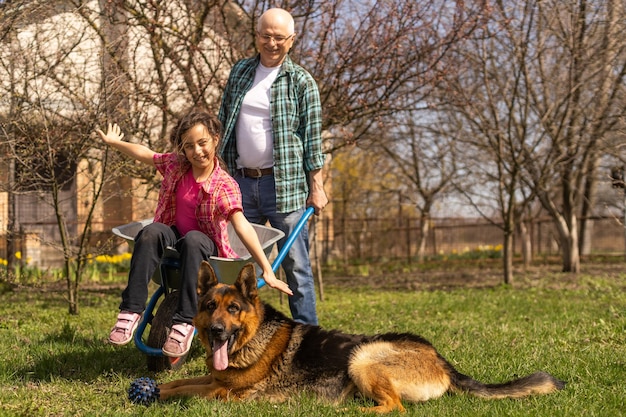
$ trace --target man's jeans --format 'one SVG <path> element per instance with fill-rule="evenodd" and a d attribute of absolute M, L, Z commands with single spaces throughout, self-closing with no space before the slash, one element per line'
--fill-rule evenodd
<path fill-rule="evenodd" d="M 316 296 L 314 282 L 309 253 L 308 229 L 306 225 L 294 241 L 292 246 L 281 264 L 285 272 L 287 283 L 295 295 L 288 297 L 291 313 L 294 320 L 299 322 L 317 325 L 318 321 L 316 311 Z M 284 232 L 286 236 L 277 242 L 278 250 L 282 249 L 283 246 L 305 211 L 304 207 L 296 211 L 288 213 L 276 213 L 276 197 L 274 176 L 270 175 L 255 178 L 243 177 L 238 172 L 235 176 L 241 190 L 243 199 L 244 215 L 250 222 L 258 224 L 265 224 L 268 220 L 271 226 Z"/>

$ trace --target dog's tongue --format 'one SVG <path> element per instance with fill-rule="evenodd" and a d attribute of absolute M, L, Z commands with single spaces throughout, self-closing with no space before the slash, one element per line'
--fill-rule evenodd
<path fill-rule="evenodd" d="M 214 369 L 220 371 L 225 370 L 228 366 L 228 345 L 227 341 L 219 341 L 215 340 L 213 344 L 213 365 Z"/>

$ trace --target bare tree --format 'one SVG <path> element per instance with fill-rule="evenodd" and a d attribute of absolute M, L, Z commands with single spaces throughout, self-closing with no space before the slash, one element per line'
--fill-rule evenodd
<path fill-rule="evenodd" d="M 450 94 L 445 94 L 445 101 L 467 121 L 476 149 L 488 152 L 491 170 L 498 191 L 495 195 L 505 224 L 505 236 L 512 233 L 515 208 L 535 195 L 553 219 L 559 233 L 564 271 L 578 272 L 580 268 L 578 217 L 589 212 L 593 199 L 598 160 L 607 149 L 607 140 L 624 111 L 625 44 L 618 33 L 622 30 L 625 20 L 623 3 L 609 0 L 598 2 L 552 1 L 496 2 L 492 11 L 492 20 L 485 26 L 482 38 L 478 38 L 458 54 L 454 65 L 463 65 L 464 77 L 449 81 Z"/>
<path fill-rule="evenodd" d="M 12 134 L 13 128 L 9 123 L 19 111 L 20 101 L 14 91 L 16 84 L 17 70 L 20 66 L 19 55 L 15 49 L 17 34 L 14 23 L 17 18 L 17 13 L 6 13 L 0 23 L 0 42 L 8 46 L 0 56 L 0 63 L 1 73 L 5 75 L 1 81 L 3 90 L 10 92 L 4 95 L 5 99 L 0 102 L 6 109 L 0 120 L 0 142 L 0 149 L 4 155 L 8 155 L 7 160 L 2 161 L 4 174 L 0 186 L 0 191 L 6 192 L 7 196 L 7 275 L 5 279 L 9 280 L 9 275 L 15 271 L 16 239 L 18 235 L 16 215 L 15 160 L 10 151 L 12 140 Z"/>
<path fill-rule="evenodd" d="M 99 62 L 97 45 L 89 41 L 90 35 L 86 27 L 76 22 L 72 14 L 58 4 L 40 4 L 28 2 L 11 2 L 11 13 L 19 11 L 16 18 L 9 21 L 12 26 L 6 30 L 16 33 L 5 46 L 0 56 L 0 66 L 8 77 L 2 77 L 2 95 L 8 98 L 9 106 L 3 106 L 3 120 L 0 140 L 8 155 L 13 171 L 6 189 L 13 194 L 21 213 L 13 213 L 15 223 L 29 223 L 38 229 L 45 246 L 57 248 L 62 255 L 64 274 L 67 286 L 68 307 L 70 314 L 79 314 L 79 285 L 90 256 L 93 221 L 103 184 L 103 172 L 107 164 L 99 164 L 93 158 L 91 133 L 100 110 L 95 99 L 84 92 L 97 91 Z M 86 206 L 78 208 L 76 197 L 79 193 L 85 197 L 82 201 Z M 41 22 L 31 19 L 34 15 L 48 17 L 49 21 Z M 89 180 L 81 184 L 76 180 L 79 176 Z M 80 209 L 82 218 L 77 222 L 77 213 Z"/>
<path fill-rule="evenodd" d="M 437 110 L 446 114 L 446 121 L 442 124 L 457 144 L 463 147 L 468 170 L 472 176 L 470 183 L 457 188 L 483 216 L 501 229 L 503 234 L 503 276 L 505 284 L 513 281 L 513 239 L 517 217 L 532 196 L 532 192 L 523 186 L 521 168 L 526 157 L 523 150 L 535 119 L 529 108 L 529 99 L 523 72 L 518 65 L 528 59 L 528 50 L 523 46 L 528 43 L 526 27 L 529 23 L 522 11 L 518 12 L 519 19 L 509 22 L 512 37 L 503 36 L 503 30 L 499 22 L 507 17 L 499 14 L 501 10 L 496 7 L 492 15 L 492 20 L 482 28 L 479 35 L 459 45 L 447 58 L 447 63 L 461 69 L 458 76 L 448 77 L 438 93 Z"/>
<path fill-rule="evenodd" d="M 623 105 L 626 73 L 626 41 L 620 36 L 626 25 L 626 4 L 616 0 L 594 1 L 580 0 L 574 3 L 557 1 L 536 3 L 537 23 L 536 56 L 524 69 L 527 80 L 540 80 L 529 84 L 532 98 L 531 105 L 540 123 L 541 130 L 545 135 L 542 149 L 532 152 L 535 158 L 528 158 L 524 168 L 525 174 L 543 205 L 554 219 L 560 237 L 564 271 L 578 272 L 580 268 L 578 215 L 588 213 L 587 202 L 592 201 L 599 158 L 606 152 L 609 138 L 626 111 Z M 558 199 L 548 190 L 557 188 L 561 191 Z"/>
<path fill-rule="evenodd" d="M 440 124 L 435 114 L 422 118 L 414 112 L 409 112 L 405 116 L 395 115 L 396 127 L 387 132 L 380 132 L 381 137 L 386 139 L 378 141 L 375 149 L 380 149 L 392 162 L 392 172 L 395 174 L 393 184 L 382 184 L 383 188 L 388 187 L 401 191 L 416 209 L 420 219 L 420 230 L 417 246 L 418 261 L 422 261 L 424 257 L 432 219 L 432 213 L 435 203 L 442 200 L 453 187 L 454 181 L 461 181 L 462 170 L 458 160 L 458 152 L 457 147 L 452 137 L 440 131 Z"/>

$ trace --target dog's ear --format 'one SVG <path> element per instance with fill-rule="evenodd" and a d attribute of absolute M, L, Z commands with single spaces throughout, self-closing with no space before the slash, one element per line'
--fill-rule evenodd
<path fill-rule="evenodd" d="M 213 269 L 210 264 L 206 261 L 202 261 L 198 274 L 197 287 L 197 294 L 200 296 L 204 295 L 210 288 L 218 284 L 218 280 L 216 275 Z"/>
<path fill-rule="evenodd" d="M 235 283 L 235 287 L 240 291 L 243 296 L 248 299 L 253 299 L 257 297 L 258 293 L 256 270 L 255 266 L 251 263 L 246 263 L 240 272 L 238 277 Z"/>

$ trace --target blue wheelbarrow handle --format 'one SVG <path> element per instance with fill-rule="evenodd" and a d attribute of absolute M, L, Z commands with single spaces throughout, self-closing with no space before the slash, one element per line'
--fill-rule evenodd
<path fill-rule="evenodd" d="M 299 235 L 309 219 L 314 213 L 314 207 L 308 207 L 303 214 L 293 230 L 287 238 L 287 240 L 279 252 L 277 256 L 272 264 L 272 268 L 273 272 L 276 272 L 293 244 L 298 235 Z M 257 287 L 259 288 L 263 287 L 266 283 L 262 277 L 257 277 Z"/>
<path fill-rule="evenodd" d="M 147 317 L 143 316 L 141 319 L 133 337 L 136 347 L 145 354 L 152 356 L 164 356 L 161 348 L 156 348 L 148 346 L 142 341 L 142 336 L 148 324 L 152 319 L 152 317 Z M 165 292 L 164 286 L 160 285 L 150 299 L 148 305 L 144 311 L 144 314 L 151 314 L 155 307 L 159 299 Z"/>

